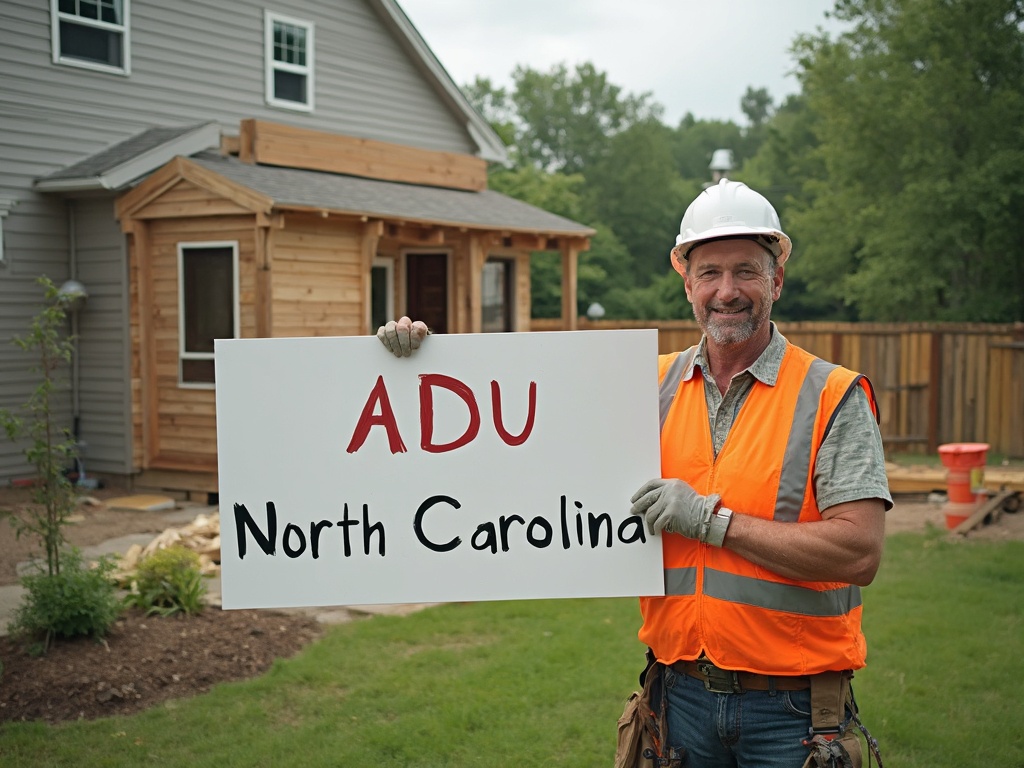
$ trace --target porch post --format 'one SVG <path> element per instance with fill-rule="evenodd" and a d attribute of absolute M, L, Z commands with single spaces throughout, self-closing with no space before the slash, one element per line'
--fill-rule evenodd
<path fill-rule="evenodd" d="M 566 238 L 562 241 L 561 249 L 562 263 L 562 294 L 561 317 L 563 330 L 576 330 L 578 314 L 577 305 L 577 278 L 578 256 L 580 250 L 579 241 L 574 239 Z"/>
<path fill-rule="evenodd" d="M 489 235 L 471 234 L 469 240 L 469 283 L 468 287 L 469 309 L 469 332 L 479 334 L 482 330 L 482 271 L 486 261 L 491 239 Z"/>

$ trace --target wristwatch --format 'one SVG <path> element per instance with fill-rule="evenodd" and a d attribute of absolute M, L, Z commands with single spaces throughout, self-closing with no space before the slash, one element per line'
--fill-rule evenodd
<path fill-rule="evenodd" d="M 719 547 L 723 546 L 725 536 L 732 519 L 733 511 L 723 506 L 721 506 L 712 516 L 708 529 L 705 543 L 714 546 Z"/>

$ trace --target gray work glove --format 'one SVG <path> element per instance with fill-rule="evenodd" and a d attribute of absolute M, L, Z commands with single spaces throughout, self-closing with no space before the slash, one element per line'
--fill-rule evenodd
<path fill-rule="evenodd" d="M 423 340 L 430 332 L 425 323 L 421 321 L 412 321 L 407 317 L 403 317 L 396 321 L 392 320 L 380 327 L 377 332 L 377 337 L 385 347 L 397 357 L 408 357 L 420 346 Z"/>
<path fill-rule="evenodd" d="M 649 481 L 631 497 L 631 513 L 644 516 L 650 534 L 655 535 L 665 530 L 721 548 L 730 519 L 729 515 L 715 515 L 722 498 L 717 494 L 703 496 L 682 480 L 657 478 Z"/>

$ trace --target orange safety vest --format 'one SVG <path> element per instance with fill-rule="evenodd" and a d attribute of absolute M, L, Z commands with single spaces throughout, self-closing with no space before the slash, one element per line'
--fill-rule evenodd
<path fill-rule="evenodd" d="M 643 623 L 639 636 L 663 663 L 697 659 L 703 653 L 718 667 L 770 675 L 802 675 L 864 667 L 867 646 L 861 628 L 861 598 L 858 586 L 837 582 L 803 582 L 780 576 L 725 548 L 713 547 L 676 534 L 663 535 L 666 597 L 640 598 Z M 662 410 L 661 452 L 662 477 L 684 479 L 700 494 L 720 493 L 724 507 L 765 519 L 795 523 L 822 520 L 814 498 L 813 474 L 818 451 L 839 407 L 858 385 L 864 388 L 877 419 L 877 406 L 867 378 L 822 360 L 789 343 L 783 358 L 775 387 L 756 381 L 739 411 L 719 455 L 715 459 L 702 376 L 681 380 L 697 349 L 659 357 Z"/>

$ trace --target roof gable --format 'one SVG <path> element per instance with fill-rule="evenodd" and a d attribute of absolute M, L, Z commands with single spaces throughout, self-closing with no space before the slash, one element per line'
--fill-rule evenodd
<path fill-rule="evenodd" d="M 117 199 L 115 206 L 115 215 L 123 223 L 184 180 L 192 184 L 233 202 L 242 209 L 255 213 L 269 213 L 274 205 L 271 198 L 199 166 L 182 157 L 177 157 L 137 186 Z"/>
<path fill-rule="evenodd" d="M 476 111 L 437 58 L 418 31 L 395 0 L 369 0 L 370 4 L 378 13 L 387 26 L 391 29 L 423 74 L 436 85 L 442 98 L 447 102 L 450 108 L 464 116 L 466 129 L 479 148 L 479 156 L 484 160 L 502 163 L 508 162 L 507 150 L 503 142 L 487 121 Z"/>

